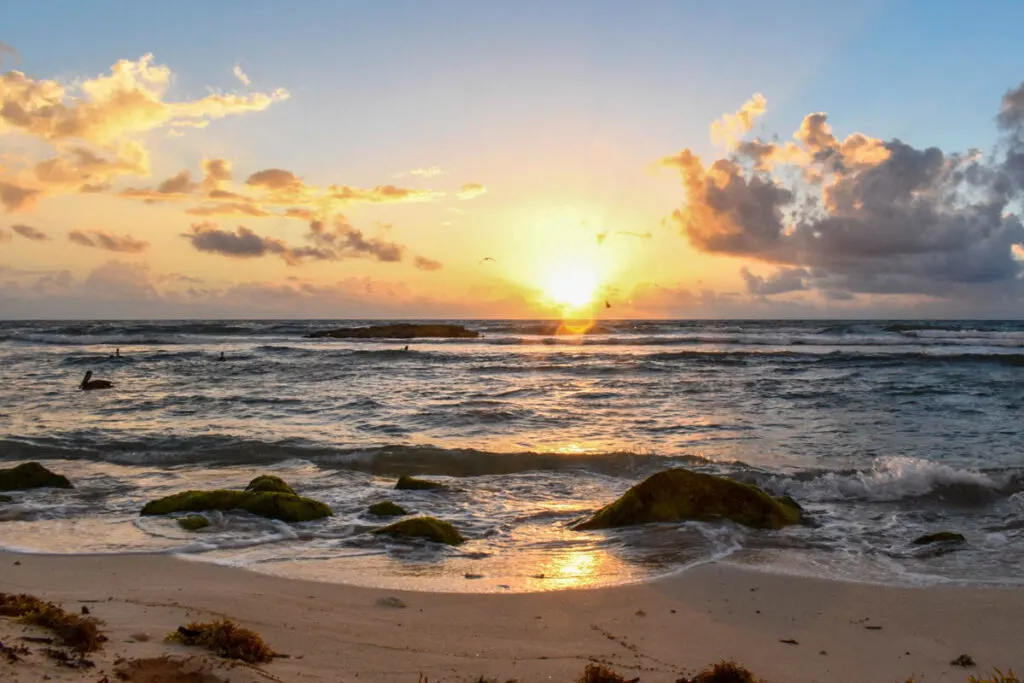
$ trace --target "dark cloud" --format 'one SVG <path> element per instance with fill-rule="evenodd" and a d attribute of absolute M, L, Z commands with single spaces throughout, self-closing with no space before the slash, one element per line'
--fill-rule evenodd
<path fill-rule="evenodd" d="M 382 262 L 397 262 L 403 259 L 405 252 L 404 246 L 378 238 L 368 238 L 359 230 L 350 225 L 339 217 L 333 222 L 333 228 L 328 228 L 323 220 L 310 221 L 310 230 L 307 236 L 308 240 L 325 251 L 334 255 L 330 260 L 340 260 L 348 256 L 368 256 Z"/>
<path fill-rule="evenodd" d="M 840 293 L 915 294 L 950 297 L 991 297 L 994 290 L 1024 292 L 1024 266 L 1014 255 L 1014 245 L 1024 244 L 1024 226 L 1011 209 L 1024 193 L 1024 146 L 1021 142 L 1024 101 L 1024 86 L 1006 94 L 998 121 L 1006 137 L 1003 153 L 984 158 L 980 153 L 954 154 L 936 148 L 918 149 L 898 140 L 882 141 L 856 133 L 840 141 L 831 132 L 825 114 L 809 114 L 794 136 L 798 143 L 736 142 L 730 154 L 706 166 L 688 149 L 661 162 L 680 171 L 688 201 L 673 217 L 691 243 L 701 251 L 755 259 L 783 267 L 768 279 L 743 271 L 750 294 L 766 295 L 812 288 L 828 291 L 834 301 Z"/>
<path fill-rule="evenodd" d="M 155 189 L 137 188 L 129 188 L 120 193 L 122 197 L 141 199 L 148 204 L 171 201 L 178 201 L 188 198 L 199 188 L 200 184 L 192 181 L 191 174 L 188 170 L 183 170 L 173 176 L 159 183 Z"/>
<path fill-rule="evenodd" d="M 810 276 L 807 270 L 800 268 L 783 268 L 766 278 L 753 273 L 745 267 L 740 270 L 741 277 L 745 281 L 748 293 L 757 296 L 767 296 L 808 289 L 804 283 L 804 279 Z"/>
<path fill-rule="evenodd" d="M 214 253 L 233 258 L 256 258 L 271 254 L 278 255 L 290 262 L 296 261 L 290 248 L 281 240 L 261 236 L 241 225 L 233 232 L 229 230 L 222 230 L 214 223 L 204 222 L 192 224 L 189 232 L 183 235 L 196 250 L 209 253 Z"/>
<path fill-rule="evenodd" d="M 140 253 L 148 249 L 149 243 L 132 237 L 128 235 L 116 235 L 102 231 L 86 231 L 75 230 L 69 233 L 68 237 L 71 242 L 87 247 L 103 249 L 108 251 L 126 253 Z"/>
<path fill-rule="evenodd" d="M 43 193 L 39 190 L 24 187 L 8 182 L 0 181 L 0 203 L 9 212 L 15 212 L 31 208 Z"/>
<path fill-rule="evenodd" d="M 304 185 L 301 179 L 291 172 L 286 170 L 273 168 L 260 171 L 254 173 L 249 176 L 246 181 L 247 185 L 264 188 L 272 191 L 287 190 L 291 191 L 300 190 Z"/>
<path fill-rule="evenodd" d="M 416 256 L 414 259 L 414 264 L 417 269 L 428 271 L 436 271 L 442 269 L 443 265 L 441 262 L 421 256 Z"/>
<path fill-rule="evenodd" d="M 11 227 L 12 230 L 19 235 L 27 239 L 34 241 L 46 241 L 50 239 L 48 235 L 42 231 L 29 225 L 17 224 Z"/>
<path fill-rule="evenodd" d="M 348 224 L 344 217 L 338 216 L 329 224 L 323 220 L 314 220 L 309 223 L 309 230 L 304 237 L 306 245 L 290 245 L 279 239 L 260 236 L 248 228 L 240 226 L 234 231 L 220 229 L 214 222 L 195 223 L 184 236 L 197 250 L 237 258 L 254 258 L 270 255 L 279 256 L 290 265 L 297 265 L 309 261 L 340 261 L 352 258 L 368 258 L 387 263 L 404 261 L 408 249 L 400 244 L 377 237 L 367 237 L 363 232 Z M 439 262 L 423 257 L 415 257 L 414 264 L 418 269 L 437 270 L 443 266 Z"/>

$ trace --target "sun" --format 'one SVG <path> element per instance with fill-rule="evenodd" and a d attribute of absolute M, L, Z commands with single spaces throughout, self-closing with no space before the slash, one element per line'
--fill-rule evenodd
<path fill-rule="evenodd" d="M 543 288 L 545 295 L 556 304 L 574 308 L 582 307 L 590 303 L 594 300 L 599 284 L 599 279 L 595 268 L 579 262 L 569 262 L 553 267 L 548 273 Z"/>

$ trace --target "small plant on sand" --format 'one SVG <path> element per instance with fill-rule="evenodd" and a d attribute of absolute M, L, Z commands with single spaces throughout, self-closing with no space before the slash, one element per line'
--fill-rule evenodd
<path fill-rule="evenodd" d="M 1000 669 L 995 669 L 989 677 L 982 679 L 970 676 L 967 683 L 1023 683 L 1015 675 L 1012 669 L 1005 674 Z"/>
<path fill-rule="evenodd" d="M 585 668 L 577 683 L 626 683 L 626 679 L 622 676 L 610 668 L 604 665 L 595 663 L 590 663 Z"/>
<path fill-rule="evenodd" d="M 23 623 L 38 626 L 54 632 L 63 644 L 80 652 L 91 652 L 101 649 L 106 638 L 99 629 L 101 622 L 92 617 L 69 613 L 53 603 L 47 602 L 30 595 L 0 593 L 0 616 L 17 618 Z"/>
<path fill-rule="evenodd" d="M 241 626 L 229 619 L 223 619 L 218 621 L 202 623 L 194 622 L 179 628 L 166 637 L 166 641 L 183 643 L 183 645 L 204 647 L 221 657 L 229 659 L 237 659 L 251 664 L 268 662 L 278 655 L 262 639 L 257 633 Z"/>
<path fill-rule="evenodd" d="M 761 679 L 756 677 L 744 667 L 732 661 L 723 660 L 704 669 L 692 678 L 682 677 L 678 679 L 676 683 L 761 683 Z"/>
<path fill-rule="evenodd" d="M 973 658 L 968 654 L 962 654 L 950 662 L 950 666 L 955 666 L 967 668 L 970 667 L 974 667 L 976 664 Z"/>

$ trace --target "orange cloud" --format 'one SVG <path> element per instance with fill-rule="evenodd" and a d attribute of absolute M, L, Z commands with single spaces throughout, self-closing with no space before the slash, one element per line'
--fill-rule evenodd
<path fill-rule="evenodd" d="M 327 187 L 328 198 L 346 203 L 359 202 L 378 203 L 416 201 L 432 201 L 438 197 L 439 193 L 433 191 L 402 188 L 391 185 L 378 186 L 371 189 L 363 189 L 346 186 L 331 185 Z"/>
<path fill-rule="evenodd" d="M 74 230 L 67 235 L 71 242 L 87 247 L 103 249 L 109 251 L 127 253 L 139 253 L 146 250 L 149 246 L 148 242 L 136 239 L 128 235 L 116 235 L 98 230 L 86 232 L 78 230 Z"/>
<path fill-rule="evenodd" d="M 712 141 L 716 144 L 723 146 L 729 149 L 735 148 L 742 137 L 751 130 L 756 119 L 765 114 L 767 102 L 763 95 L 758 93 L 752 96 L 750 100 L 744 103 L 736 113 L 726 114 L 712 123 L 710 128 Z"/>
<path fill-rule="evenodd" d="M 482 195 L 488 191 L 486 187 L 478 183 L 467 183 L 462 185 L 458 193 L 459 199 L 466 200 L 472 199 Z"/>
<path fill-rule="evenodd" d="M 264 110 L 274 103 L 289 99 L 288 91 L 281 89 L 265 94 L 236 95 L 215 93 L 198 100 L 171 102 L 164 99 L 172 74 L 167 66 L 154 64 L 153 55 L 147 54 L 135 61 L 122 59 L 112 66 L 110 74 L 89 79 L 70 89 L 55 81 L 33 79 L 18 71 L 11 71 L 0 77 L 0 130 L 16 131 L 51 141 L 75 138 L 98 144 L 106 144 L 128 134 L 148 131 L 167 126 L 205 126 L 209 121 L 231 115 Z"/>

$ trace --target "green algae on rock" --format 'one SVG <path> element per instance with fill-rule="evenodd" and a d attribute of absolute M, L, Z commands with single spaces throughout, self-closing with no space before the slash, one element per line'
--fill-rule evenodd
<path fill-rule="evenodd" d="M 0 469 L 0 491 L 13 491 L 40 488 L 55 488 L 70 489 L 74 487 L 65 476 L 56 474 L 37 462 L 28 462 L 9 469 Z"/>
<path fill-rule="evenodd" d="M 399 516 L 409 514 L 405 509 L 391 501 L 384 501 L 370 505 L 368 509 L 369 513 L 380 517 Z"/>
<path fill-rule="evenodd" d="M 774 498 L 754 486 L 733 481 L 725 478 L 684 469 L 672 469 L 654 474 L 630 489 L 617 500 L 601 509 L 588 519 L 574 526 L 574 530 L 591 530 L 658 522 L 693 520 L 706 521 L 721 518 L 726 518 L 743 525 L 758 528 L 776 529 L 801 522 L 801 508 L 790 498 Z"/>
<path fill-rule="evenodd" d="M 273 475 L 262 475 L 252 480 L 246 487 L 245 491 L 264 492 L 276 492 L 296 495 L 296 492 L 284 480 L 277 476 Z"/>
<path fill-rule="evenodd" d="M 204 515 L 188 515 L 177 520 L 178 525 L 182 528 L 188 531 L 197 531 L 200 529 L 210 526 L 210 522 Z"/>
<path fill-rule="evenodd" d="M 944 542 L 964 543 L 966 540 L 962 534 L 948 531 L 945 531 L 936 533 L 923 535 L 914 540 L 912 544 L 919 545 L 924 545 L 933 543 Z"/>
<path fill-rule="evenodd" d="M 419 479 L 406 475 L 402 475 L 395 484 L 395 489 L 400 490 L 443 490 L 449 488 L 441 483 Z"/>
<path fill-rule="evenodd" d="M 372 533 L 405 538 L 421 538 L 450 545 L 459 545 L 466 540 L 452 524 L 430 517 L 417 517 L 396 522 L 380 529 L 376 530 Z"/>
<path fill-rule="evenodd" d="M 142 508 L 141 515 L 146 516 L 171 514 L 181 512 L 202 512 L 210 510 L 243 510 L 259 516 L 290 522 L 303 522 L 331 516 L 332 512 L 325 503 L 288 493 L 254 491 L 212 490 L 214 491 L 187 491 L 149 502 Z"/>

